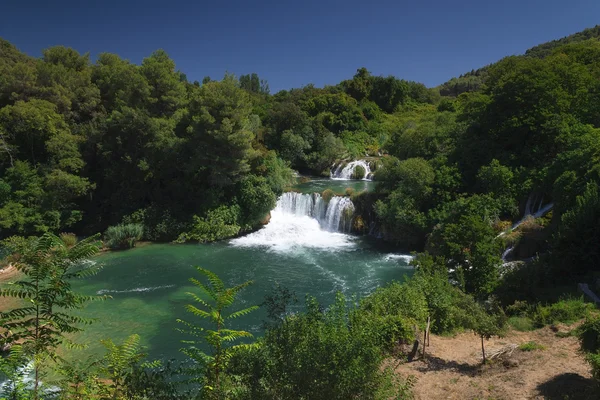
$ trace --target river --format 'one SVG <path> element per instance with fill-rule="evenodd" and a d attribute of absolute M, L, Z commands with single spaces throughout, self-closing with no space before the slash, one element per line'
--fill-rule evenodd
<path fill-rule="evenodd" d="M 141 336 L 151 358 L 179 358 L 180 340 L 187 338 L 177 331 L 177 318 L 198 322 L 183 309 L 190 302 L 189 291 L 194 291 L 194 286 L 188 282 L 191 277 L 200 278 L 193 266 L 200 266 L 217 273 L 229 287 L 251 279 L 255 283 L 243 290 L 239 298 L 240 308 L 260 304 L 277 284 L 294 290 L 300 302 L 294 309 L 299 311 L 306 295 L 314 296 L 325 305 L 331 303 L 338 290 L 347 295 L 364 296 L 387 282 L 401 279 L 410 272 L 409 256 L 395 253 L 368 237 L 359 237 L 338 231 L 329 212 L 340 218 L 341 212 L 311 203 L 313 208 L 300 211 L 296 204 L 303 200 L 303 208 L 309 195 L 297 194 L 304 198 L 285 203 L 280 199 L 269 224 L 258 231 L 237 239 L 211 244 L 191 244 L 185 245 L 153 244 L 126 251 L 108 253 L 93 259 L 103 267 L 97 275 L 75 283 L 75 290 L 90 295 L 106 294 L 113 297 L 103 302 L 93 302 L 86 307 L 85 315 L 98 320 L 77 337 L 77 342 L 88 345 L 91 351 L 96 353 L 101 351 L 100 339 L 109 338 L 119 341 L 135 332 Z M 233 328 L 247 330 L 258 336 L 262 334 L 261 324 L 266 314 L 265 309 L 260 310 L 235 321 Z M 314 190 L 321 190 L 323 182 L 319 181 Z M 313 215 L 319 209 L 322 216 Z M 350 199 L 337 202 L 341 205 Z"/>

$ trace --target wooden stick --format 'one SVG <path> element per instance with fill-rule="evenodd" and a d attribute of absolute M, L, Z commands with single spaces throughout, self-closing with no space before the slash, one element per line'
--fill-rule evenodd
<path fill-rule="evenodd" d="M 424 334 L 424 340 L 422 346 L 423 349 L 422 353 L 422 357 L 424 360 L 425 356 L 425 346 L 426 348 L 425 344 L 427 336 L 427 332 L 425 329 Z"/>
<path fill-rule="evenodd" d="M 429 348 L 430 344 L 430 316 L 428 316 L 426 331 L 427 339 L 427 345 Z"/>

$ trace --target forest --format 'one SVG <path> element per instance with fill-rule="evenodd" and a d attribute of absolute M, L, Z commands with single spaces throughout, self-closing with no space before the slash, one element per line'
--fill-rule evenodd
<path fill-rule="evenodd" d="M 232 306 L 243 285 L 227 289 L 217 276 L 200 268 L 197 285 L 207 297 L 195 297 L 187 311 L 214 324 L 214 332 L 183 322 L 192 335 L 206 341 L 212 353 L 202 353 L 191 341 L 185 353 L 193 364 L 171 372 L 175 376 L 186 376 L 202 389 L 192 395 L 170 380 L 159 380 L 170 367 L 143 360 L 135 338 L 120 345 L 107 341 L 107 357 L 97 364 L 104 375 L 82 375 L 75 367 L 63 368 L 66 398 L 162 399 L 187 398 L 291 399 L 410 398 L 411 379 L 400 382 L 380 365 L 386 356 L 398 350 L 393 343 L 414 341 L 413 325 L 421 328 L 430 315 L 435 334 L 472 330 L 483 340 L 499 333 L 511 318 L 525 318 L 540 326 L 551 324 L 561 307 L 581 318 L 589 316 L 580 331 L 582 344 L 596 377 L 600 374 L 600 322 L 589 307 L 560 297 L 573 292 L 578 282 L 598 282 L 600 269 L 600 26 L 531 49 L 521 56 L 511 56 L 433 88 L 392 76 L 373 76 L 365 67 L 337 85 L 318 88 L 312 85 L 271 94 L 267 82 L 254 73 L 190 82 L 163 50 L 157 50 L 137 65 L 108 52 L 94 60 L 62 45 L 44 50 L 42 58 L 30 57 L 0 38 L 0 236 L 5 254 L 27 276 L 14 288 L 0 289 L 0 296 L 34 299 L 36 304 L 0 313 L 0 344 L 18 343 L 1 368 L 8 376 L 24 363 L 22 355 L 58 359 L 53 351 L 86 320 L 68 314 L 90 300 L 72 293 L 68 281 L 92 271 L 73 269 L 74 263 L 99 252 L 98 232 L 110 247 L 132 247 L 136 240 L 159 242 L 210 242 L 237 236 L 260 228 L 281 194 L 292 186 L 296 173 L 326 177 L 335 163 L 369 157 L 377 159 L 374 192 L 351 193 L 360 217 L 392 246 L 414 253 L 415 276 L 403 283 L 393 283 L 356 302 L 341 297 L 329 309 L 308 297 L 303 314 L 288 316 L 284 309 L 294 296 L 281 289 L 264 302 L 272 317 L 264 337 L 250 343 L 247 332 L 223 329 L 222 309 Z M 513 227 L 525 210 L 551 204 L 551 211 Z M 11 399 L 41 398 L 37 386 L 30 398 L 18 384 Z M 520 262 L 503 263 L 502 254 L 508 250 Z M 232 313 L 234 317 L 252 311 L 253 307 Z M 367 231 L 355 224 L 354 233 Z"/>

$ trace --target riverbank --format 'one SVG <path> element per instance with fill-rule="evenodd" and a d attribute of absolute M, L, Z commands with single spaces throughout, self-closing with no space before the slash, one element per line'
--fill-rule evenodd
<path fill-rule="evenodd" d="M 485 342 L 487 356 L 499 350 L 512 345 L 517 347 L 510 354 L 482 365 L 479 339 L 471 333 L 465 333 L 450 337 L 431 336 L 430 347 L 426 347 L 426 359 L 398 365 L 395 369 L 396 373 L 404 377 L 412 375 L 418 378 L 413 392 L 416 400 L 463 400 L 486 399 L 504 400 L 537 399 L 561 400 L 565 399 L 578 400 L 598 399 L 598 386 L 592 379 L 589 366 L 580 352 L 578 340 L 575 336 L 561 337 L 557 334 L 569 332 L 577 326 L 560 325 L 555 327 L 548 327 L 528 332 L 509 331 L 503 338 L 493 338 Z M 523 350 L 518 347 L 527 343 L 535 343 L 539 349 Z"/>

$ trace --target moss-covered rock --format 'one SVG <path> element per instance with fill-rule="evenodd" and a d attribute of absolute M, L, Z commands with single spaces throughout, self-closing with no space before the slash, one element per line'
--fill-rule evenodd
<path fill-rule="evenodd" d="M 326 202 L 324 203 L 329 203 L 329 202 L 335 195 L 335 194 L 332 189 L 327 189 L 323 191 L 321 195 L 323 200 Z"/>
<path fill-rule="evenodd" d="M 351 178 L 353 179 L 360 180 L 365 178 L 366 172 L 365 168 L 360 165 L 357 165 L 354 169 Z"/>

